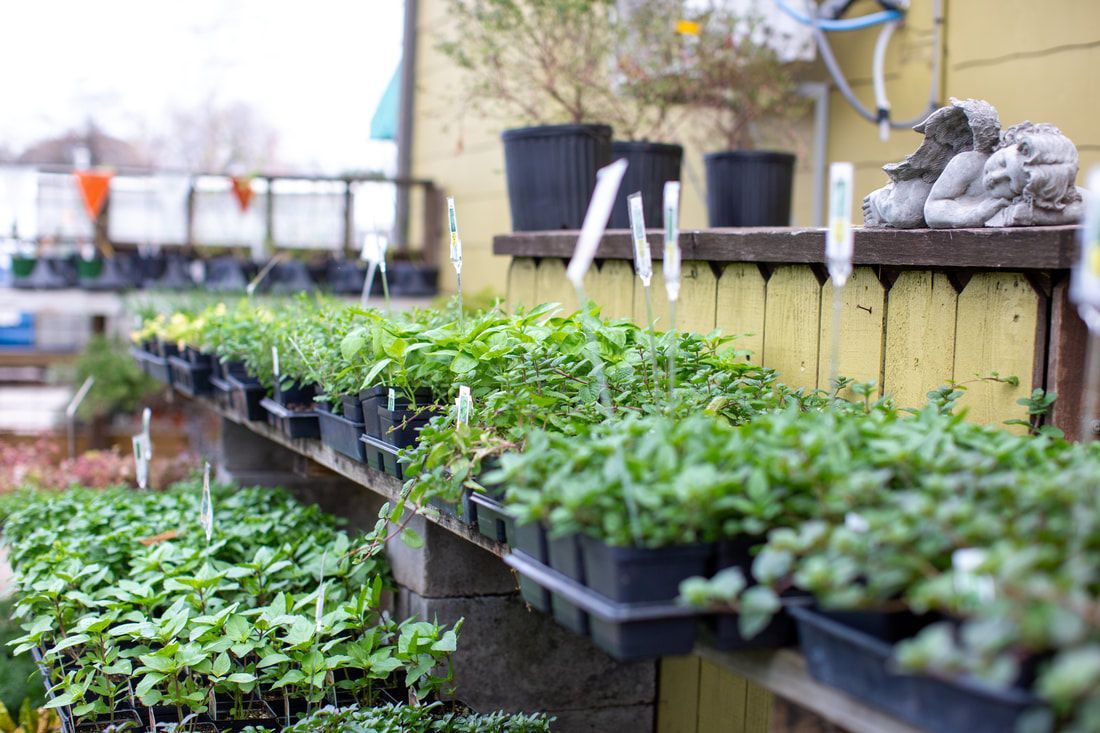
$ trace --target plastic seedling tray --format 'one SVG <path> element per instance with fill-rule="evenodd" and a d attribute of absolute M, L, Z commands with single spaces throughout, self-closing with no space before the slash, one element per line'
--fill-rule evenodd
<path fill-rule="evenodd" d="M 1042 704 L 1039 700 L 1020 688 L 998 689 L 971 678 L 942 679 L 925 675 L 901 673 L 894 668 L 892 660 L 894 644 L 914 632 L 921 622 L 903 618 L 897 623 L 891 618 L 894 614 L 832 613 L 811 607 L 792 607 L 789 612 L 795 617 L 809 672 L 819 682 L 838 689 L 915 725 L 942 733 L 1002 733 L 1016 729 L 1016 724 L 1026 711 Z"/>
<path fill-rule="evenodd" d="M 320 438 L 320 430 L 318 413 L 314 411 L 294 411 L 269 398 L 264 397 L 260 402 L 261 406 L 268 412 L 269 422 L 277 427 L 290 439 Z"/>
<path fill-rule="evenodd" d="M 362 402 L 357 395 L 344 395 L 340 397 L 340 403 L 342 407 L 342 413 L 343 417 L 351 421 L 361 423 L 365 423 Z"/>
<path fill-rule="evenodd" d="M 364 423 L 356 422 L 332 413 L 326 406 L 318 409 L 316 413 L 319 421 L 320 435 L 322 442 L 337 452 L 361 462 L 366 462 L 366 445 L 359 439 L 363 434 Z"/>
<path fill-rule="evenodd" d="M 361 439 L 367 447 L 368 457 L 368 465 L 374 466 L 371 460 L 377 460 L 380 464 L 379 470 L 399 480 L 404 480 L 403 466 L 398 459 L 399 448 L 374 438 L 369 435 L 365 434 Z"/>
<path fill-rule="evenodd" d="M 524 556 L 530 558 L 542 565 L 548 565 L 549 561 L 547 536 L 544 526 L 538 523 L 532 523 L 524 525 L 516 524 L 514 540 L 508 543 L 512 549 L 522 552 Z M 519 584 L 521 595 L 526 603 L 533 608 L 547 614 L 551 614 L 551 597 L 547 590 L 532 580 L 521 574 L 519 580 Z"/>
<path fill-rule="evenodd" d="M 433 410 L 422 407 L 414 410 L 398 408 L 392 411 L 380 406 L 377 411 L 382 440 L 399 448 L 413 447 L 418 439 L 419 431 L 433 417 Z"/>
<path fill-rule="evenodd" d="M 209 380 L 212 395 L 218 407 L 224 410 L 228 410 L 232 409 L 231 387 L 227 381 L 221 377 L 217 376 L 210 376 Z"/>
<path fill-rule="evenodd" d="M 243 717 L 232 717 L 234 703 L 229 700 L 219 700 L 210 716 L 221 731 L 241 731 L 250 726 L 264 727 L 274 730 L 278 730 L 282 727 L 271 706 L 261 699 L 253 699 L 243 702 Z"/>
<path fill-rule="evenodd" d="M 476 511 L 470 501 L 471 490 L 464 490 L 462 498 L 459 503 L 454 503 L 445 501 L 436 497 L 429 498 L 428 504 L 437 509 L 443 514 L 454 518 L 460 522 L 475 527 L 477 526 L 477 516 Z"/>
<path fill-rule="evenodd" d="M 581 612 L 590 624 L 592 642 L 620 661 L 635 661 L 670 655 L 681 655 L 689 653 L 693 647 L 697 636 L 697 612 L 693 609 L 670 602 L 638 603 L 619 603 L 602 596 L 562 573 L 548 567 L 520 551 L 514 551 L 505 557 L 505 562 L 529 579 L 552 593 L 555 600 L 561 598 Z"/>
<path fill-rule="evenodd" d="M 211 390 L 210 379 L 211 368 L 208 361 L 204 363 L 197 363 L 190 360 L 178 357 L 169 357 L 168 361 L 172 376 L 172 385 L 176 390 L 189 397 L 194 397 L 209 394 Z"/>
<path fill-rule="evenodd" d="M 273 398 L 275 402 L 284 407 L 313 407 L 316 390 L 315 385 L 292 385 L 289 381 L 284 389 L 282 381 L 277 379 L 273 388 Z"/>
<path fill-rule="evenodd" d="M 172 374 L 167 357 L 154 355 L 149 355 L 146 360 L 146 372 L 150 377 L 170 386 L 172 385 Z"/>
<path fill-rule="evenodd" d="M 365 434 L 359 437 L 364 446 L 365 462 L 370 469 L 380 472 L 384 472 L 385 468 L 384 463 L 384 452 L 382 448 L 377 445 L 381 442 Z"/>
<path fill-rule="evenodd" d="M 581 535 L 581 542 L 586 586 L 615 601 L 629 603 L 664 601 L 674 600 L 678 595 L 680 582 L 688 577 L 706 575 L 713 551 L 713 545 L 670 546 L 655 549 L 611 546 L 593 537 Z"/>
<path fill-rule="evenodd" d="M 231 389 L 231 400 L 234 411 L 241 417 L 250 421 L 266 421 L 267 413 L 261 405 L 266 393 L 265 389 L 257 380 L 245 378 L 245 380 L 231 375 L 226 380 Z"/>
<path fill-rule="evenodd" d="M 504 507 L 502 503 L 490 496 L 479 492 L 471 492 L 469 499 L 474 520 L 481 534 L 494 541 L 514 545 L 515 541 L 516 524 L 515 517 Z"/>
<path fill-rule="evenodd" d="M 562 576 L 577 582 L 580 587 L 584 585 L 584 570 L 579 539 L 575 534 L 564 537 L 551 537 L 547 535 L 547 544 L 549 567 L 559 572 Z M 562 625 L 578 634 L 585 636 L 589 634 L 589 616 L 566 596 L 551 591 L 551 607 L 554 618 Z"/>

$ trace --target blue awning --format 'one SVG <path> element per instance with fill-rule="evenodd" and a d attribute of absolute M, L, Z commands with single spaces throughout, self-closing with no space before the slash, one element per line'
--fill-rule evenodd
<path fill-rule="evenodd" d="M 377 106 L 371 121 L 370 134 L 371 139 L 378 140 L 396 140 L 400 99 L 401 75 L 402 65 L 399 63 L 390 81 Z"/>

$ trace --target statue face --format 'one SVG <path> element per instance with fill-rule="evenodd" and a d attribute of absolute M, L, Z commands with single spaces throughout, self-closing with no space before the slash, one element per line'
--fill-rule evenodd
<path fill-rule="evenodd" d="M 1027 181 L 1027 177 L 1023 158 L 1017 145 L 1011 145 L 994 152 L 986 162 L 983 171 L 983 185 L 993 197 L 1012 200 L 1021 194 Z"/>

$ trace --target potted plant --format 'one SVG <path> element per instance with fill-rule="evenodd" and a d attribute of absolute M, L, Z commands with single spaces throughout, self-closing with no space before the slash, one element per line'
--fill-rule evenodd
<path fill-rule="evenodd" d="M 529 124 L 503 131 L 505 169 L 514 231 L 580 229 L 595 183 L 597 170 L 611 161 L 611 128 L 604 122 L 611 86 L 607 53 L 615 33 L 612 22 L 613 0 L 576 1 L 567 0 L 448 0 L 448 18 L 454 34 L 438 46 L 442 53 L 466 72 L 465 97 L 477 111 Z"/>
<path fill-rule="evenodd" d="M 699 31 L 686 57 L 681 93 L 704 127 L 704 144 L 711 147 L 717 139 L 724 148 L 705 155 L 707 190 L 708 225 L 712 227 L 752 226 L 784 226 L 789 225 L 795 156 L 789 152 L 755 149 L 764 127 L 779 130 L 802 114 L 806 104 L 798 94 L 790 65 L 784 62 L 775 47 L 782 42 L 759 16 L 741 14 L 727 4 L 712 2 L 691 20 Z"/>

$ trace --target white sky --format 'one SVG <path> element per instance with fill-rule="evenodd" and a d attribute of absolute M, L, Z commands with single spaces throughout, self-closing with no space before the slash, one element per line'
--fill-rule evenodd
<path fill-rule="evenodd" d="M 4 0 L 0 6 L 0 143 L 18 153 L 30 142 L 81 127 L 92 116 L 105 132 L 121 137 L 143 137 L 160 130 L 167 108 L 193 108 L 211 96 L 221 104 L 244 100 L 279 134 L 279 160 L 306 172 L 337 172 L 350 168 L 393 167 L 393 144 L 369 141 L 369 121 L 400 57 L 403 3 L 399 0 L 81 0 Z"/>

